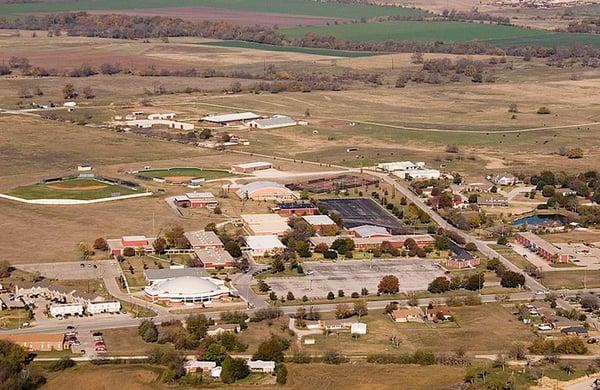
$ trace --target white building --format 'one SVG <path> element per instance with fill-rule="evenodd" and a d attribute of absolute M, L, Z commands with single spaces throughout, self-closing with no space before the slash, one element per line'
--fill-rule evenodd
<path fill-rule="evenodd" d="M 351 326 L 351 334 L 354 334 L 363 335 L 367 334 L 367 324 L 363 323 L 353 323 Z"/>
<path fill-rule="evenodd" d="M 382 163 L 377 165 L 377 168 L 393 174 L 398 177 L 404 179 L 410 176 L 412 179 L 436 179 L 441 177 L 441 174 L 439 170 L 431 169 L 427 169 L 424 162 L 413 163 L 410 161 L 404 161 L 400 162 Z"/>
<path fill-rule="evenodd" d="M 222 367 L 218 366 L 211 369 L 211 377 L 216 379 L 219 378 L 220 378 L 222 371 Z"/>
<path fill-rule="evenodd" d="M 246 121 L 260 118 L 260 116 L 252 112 L 241 112 L 243 113 L 238 113 L 218 115 L 211 115 L 200 118 L 203 121 L 224 125 L 228 125 L 232 122 L 242 122 Z"/>
<path fill-rule="evenodd" d="M 275 115 L 270 118 L 253 120 L 247 123 L 248 128 L 267 129 L 272 129 L 286 127 L 294 126 L 298 124 L 295 120 L 288 116 L 280 115 Z"/>
<path fill-rule="evenodd" d="M 184 369 L 186 373 L 195 373 L 199 371 L 202 372 L 208 372 L 213 370 L 217 366 L 215 362 L 210 361 L 188 360 L 184 362 Z"/>
<path fill-rule="evenodd" d="M 198 303 L 207 302 L 228 297 L 231 290 L 225 286 L 225 282 L 221 280 L 209 277 L 183 276 L 156 282 L 144 288 L 145 294 L 154 301 L 159 301 L 175 303 Z"/>
<path fill-rule="evenodd" d="M 287 247 L 280 241 L 276 235 L 265 235 L 263 236 L 248 236 L 244 238 L 246 242 L 249 251 L 252 256 L 265 256 L 266 253 L 272 254 L 283 251 Z"/>
<path fill-rule="evenodd" d="M 275 362 L 273 361 L 266 361 L 258 360 L 254 361 L 250 360 L 249 362 L 248 360 L 248 366 L 250 370 L 250 371 L 254 372 L 267 373 L 273 373 L 275 369 Z"/>
<path fill-rule="evenodd" d="M 50 306 L 49 313 L 52 317 L 62 317 L 70 315 L 72 316 L 76 315 L 81 316 L 83 315 L 84 309 L 83 305 L 78 303 L 68 303 L 64 304 L 53 304 Z"/>
<path fill-rule="evenodd" d="M 121 308 L 121 302 L 117 301 L 100 301 L 96 302 L 91 302 L 87 305 L 86 309 L 87 313 L 93 315 L 103 313 L 116 313 L 120 312 Z"/>
<path fill-rule="evenodd" d="M 176 114 L 172 112 L 168 112 L 166 113 L 157 113 L 148 115 L 148 119 L 151 120 L 171 120 L 175 118 Z"/>

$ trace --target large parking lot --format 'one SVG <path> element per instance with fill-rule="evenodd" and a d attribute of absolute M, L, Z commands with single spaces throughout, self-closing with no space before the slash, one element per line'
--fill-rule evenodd
<path fill-rule="evenodd" d="M 377 285 L 383 276 L 391 274 L 398 277 L 401 291 L 426 290 L 429 283 L 435 278 L 443 275 L 443 271 L 432 261 L 422 260 L 377 260 L 373 261 L 357 260 L 329 263 L 307 262 L 302 264 L 306 277 L 272 277 L 265 280 L 279 296 L 285 296 L 289 290 L 298 298 L 304 295 L 308 297 L 325 297 L 330 290 L 336 294 L 339 290 L 344 290 L 345 294 L 349 295 L 353 292 L 360 292 L 362 288 L 367 288 L 370 293 L 377 292 Z"/>

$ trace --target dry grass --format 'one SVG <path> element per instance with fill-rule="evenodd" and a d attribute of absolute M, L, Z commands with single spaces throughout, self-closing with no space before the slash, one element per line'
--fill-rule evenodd
<path fill-rule="evenodd" d="M 359 355 L 364 354 L 382 352 L 396 353 L 420 350 L 425 350 L 435 352 L 449 352 L 461 349 L 474 354 L 491 353 L 501 351 L 506 351 L 515 343 L 525 343 L 533 340 L 533 334 L 505 308 L 496 304 L 487 304 L 479 306 L 450 308 L 456 319 L 456 323 L 425 324 L 417 323 L 399 324 L 394 322 L 380 311 L 372 311 L 362 319 L 368 326 L 369 333 L 356 340 L 352 339 L 349 333 L 341 333 L 328 336 L 315 336 L 316 342 L 315 346 L 303 346 L 307 351 L 320 352 L 330 349 L 334 349 L 346 353 Z M 396 349 L 389 340 L 393 334 L 398 336 L 402 339 L 401 350 Z"/>
<path fill-rule="evenodd" d="M 464 368 L 443 366 L 392 366 L 361 363 L 337 365 L 313 364 L 306 365 L 288 364 L 288 383 L 283 386 L 264 383 L 272 381 L 253 376 L 250 380 L 227 386 L 227 388 L 245 390 L 288 389 L 292 390 L 309 389 L 329 390 L 350 388 L 360 390 L 415 389 L 431 389 L 431 384 L 435 383 L 436 388 L 444 388 L 462 381 L 464 374 Z M 67 387 L 80 388 L 88 390 L 101 390 L 116 388 L 125 390 L 166 389 L 173 388 L 159 382 L 161 368 L 146 365 L 94 366 L 87 364 L 81 364 L 74 368 L 58 373 L 49 375 L 48 383 L 42 388 L 46 390 L 59 390 Z"/>
<path fill-rule="evenodd" d="M 111 356 L 125 356 L 144 355 L 148 353 L 152 348 L 156 347 L 156 344 L 148 343 L 144 342 L 137 332 L 137 327 L 128 327 L 130 328 L 108 329 L 102 331 L 103 335 L 108 351 Z"/>

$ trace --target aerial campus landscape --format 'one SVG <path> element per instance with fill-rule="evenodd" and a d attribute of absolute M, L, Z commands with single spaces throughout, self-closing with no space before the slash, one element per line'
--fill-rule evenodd
<path fill-rule="evenodd" d="M 199 388 L 264 389 L 537 389 L 600 390 L 600 2 L 594 0 L 151 0 L 0 0 L 0 389 L 184 389 Z"/>

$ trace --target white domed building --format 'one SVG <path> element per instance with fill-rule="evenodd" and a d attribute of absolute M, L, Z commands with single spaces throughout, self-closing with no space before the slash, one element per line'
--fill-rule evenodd
<path fill-rule="evenodd" d="M 228 297 L 230 293 L 230 289 L 226 287 L 223 281 L 215 278 L 195 276 L 182 276 L 161 280 L 156 282 L 144 288 L 145 294 L 154 301 L 162 301 L 176 303 L 197 303 L 208 302 L 219 299 Z"/>

